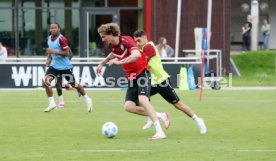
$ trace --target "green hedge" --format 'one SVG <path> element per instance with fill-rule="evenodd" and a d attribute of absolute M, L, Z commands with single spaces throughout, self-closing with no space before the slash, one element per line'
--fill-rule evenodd
<path fill-rule="evenodd" d="M 241 74 L 241 77 L 234 77 L 233 80 L 233 85 L 236 86 L 275 86 L 276 84 L 276 51 L 257 51 L 255 52 L 248 52 L 238 55 L 233 55 L 231 56 L 235 63 Z"/>

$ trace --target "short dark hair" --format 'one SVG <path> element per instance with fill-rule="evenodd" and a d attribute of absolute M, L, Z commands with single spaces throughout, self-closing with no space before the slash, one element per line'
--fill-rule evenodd
<path fill-rule="evenodd" d="M 136 31 L 135 31 L 133 35 L 133 37 L 137 38 L 138 37 L 146 36 L 147 35 L 145 31 L 140 29 Z"/>
<path fill-rule="evenodd" d="M 53 23 L 50 23 L 50 27 L 52 24 L 56 24 L 60 30 L 60 26 L 59 23 L 55 22 L 51 22 Z"/>

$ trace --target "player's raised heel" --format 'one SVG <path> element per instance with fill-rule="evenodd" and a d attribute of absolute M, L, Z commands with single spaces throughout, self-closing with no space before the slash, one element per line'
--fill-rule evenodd
<path fill-rule="evenodd" d="M 158 120 L 161 120 L 164 124 L 164 125 L 167 130 L 170 126 L 170 121 L 169 114 L 167 113 L 163 113 L 161 114 L 160 114 L 158 118 L 160 119 Z M 149 129 L 153 124 L 152 120 L 149 118 L 148 118 L 147 122 L 143 127 L 142 129 L 145 130 Z"/>
<path fill-rule="evenodd" d="M 55 109 L 56 107 L 55 103 L 54 105 L 49 105 L 45 110 L 44 108 L 44 112 L 49 112 Z"/>
<path fill-rule="evenodd" d="M 169 114 L 168 113 L 164 113 L 160 118 L 161 120 L 164 124 L 166 129 L 168 129 L 170 126 L 170 121 Z"/>

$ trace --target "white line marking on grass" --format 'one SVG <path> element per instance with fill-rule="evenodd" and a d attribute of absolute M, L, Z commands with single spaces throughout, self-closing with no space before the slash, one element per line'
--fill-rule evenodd
<path fill-rule="evenodd" d="M 220 89 L 223 90 L 276 90 L 276 87 L 272 86 L 266 87 L 260 86 L 256 86 L 258 87 L 224 87 Z"/>
<path fill-rule="evenodd" d="M 276 102 L 276 100 L 239 100 L 235 99 L 231 100 L 228 99 L 227 101 L 228 103 L 237 102 L 245 102 L 254 103 L 252 102 L 261 103 L 272 103 Z M 211 99 L 209 100 L 213 100 L 217 102 L 224 102 L 227 100 L 219 99 Z"/>
<path fill-rule="evenodd" d="M 20 100 L 20 103 L 45 103 L 47 102 L 47 98 L 43 100 L 36 100 L 34 97 L 33 100 L 29 99 L 30 100 Z M 111 101 L 109 100 L 107 101 L 97 101 L 97 103 L 123 103 L 123 99 L 122 101 L 118 101 L 114 100 L 115 101 L 111 100 Z M 73 100 L 65 100 L 65 103 L 71 103 L 76 104 L 83 103 L 83 101 L 81 100 L 75 100 L 77 101 Z M 7 102 L 7 104 L 9 103 L 11 102 Z M 16 103 L 18 102 L 13 102 Z M 2 105 L 2 102 L 1 103 Z"/>
<path fill-rule="evenodd" d="M 243 152 L 276 152 L 276 150 L 272 149 L 266 149 L 260 150 L 262 149 L 258 149 L 254 150 L 238 150 L 236 151 Z"/>
<path fill-rule="evenodd" d="M 116 149 L 118 150 L 114 149 L 107 150 L 99 149 L 88 149 L 86 150 L 65 150 L 65 152 L 78 153 L 86 152 L 91 153 L 99 153 L 114 152 L 122 153 L 135 152 L 150 152 L 153 150 L 134 150 L 120 149 Z"/>

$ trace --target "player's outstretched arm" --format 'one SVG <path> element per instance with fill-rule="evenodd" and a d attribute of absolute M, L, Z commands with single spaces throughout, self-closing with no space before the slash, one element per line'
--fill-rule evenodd
<path fill-rule="evenodd" d="M 115 58 L 115 57 L 112 52 L 105 58 L 105 59 L 101 61 L 99 65 L 103 65 L 102 66 L 106 64 L 108 64 L 106 63 L 113 59 Z"/>
<path fill-rule="evenodd" d="M 134 62 L 139 58 L 141 57 L 141 52 L 140 54 L 139 50 L 132 50 L 131 53 L 131 55 L 121 60 L 114 59 L 110 60 L 107 64 L 111 65 L 114 64 L 119 65 L 128 63 L 133 62 Z"/>
<path fill-rule="evenodd" d="M 102 67 L 106 64 L 108 64 L 106 63 L 113 59 L 115 58 L 115 57 L 112 52 L 105 58 L 105 59 L 100 62 L 96 70 L 98 76 L 99 75 L 100 75 L 102 71 Z"/>
<path fill-rule="evenodd" d="M 141 57 L 141 52 L 137 49 L 138 50 L 133 50 L 131 51 L 131 55 L 126 58 L 121 60 L 122 64 L 133 62 L 134 62 L 139 58 Z"/>

